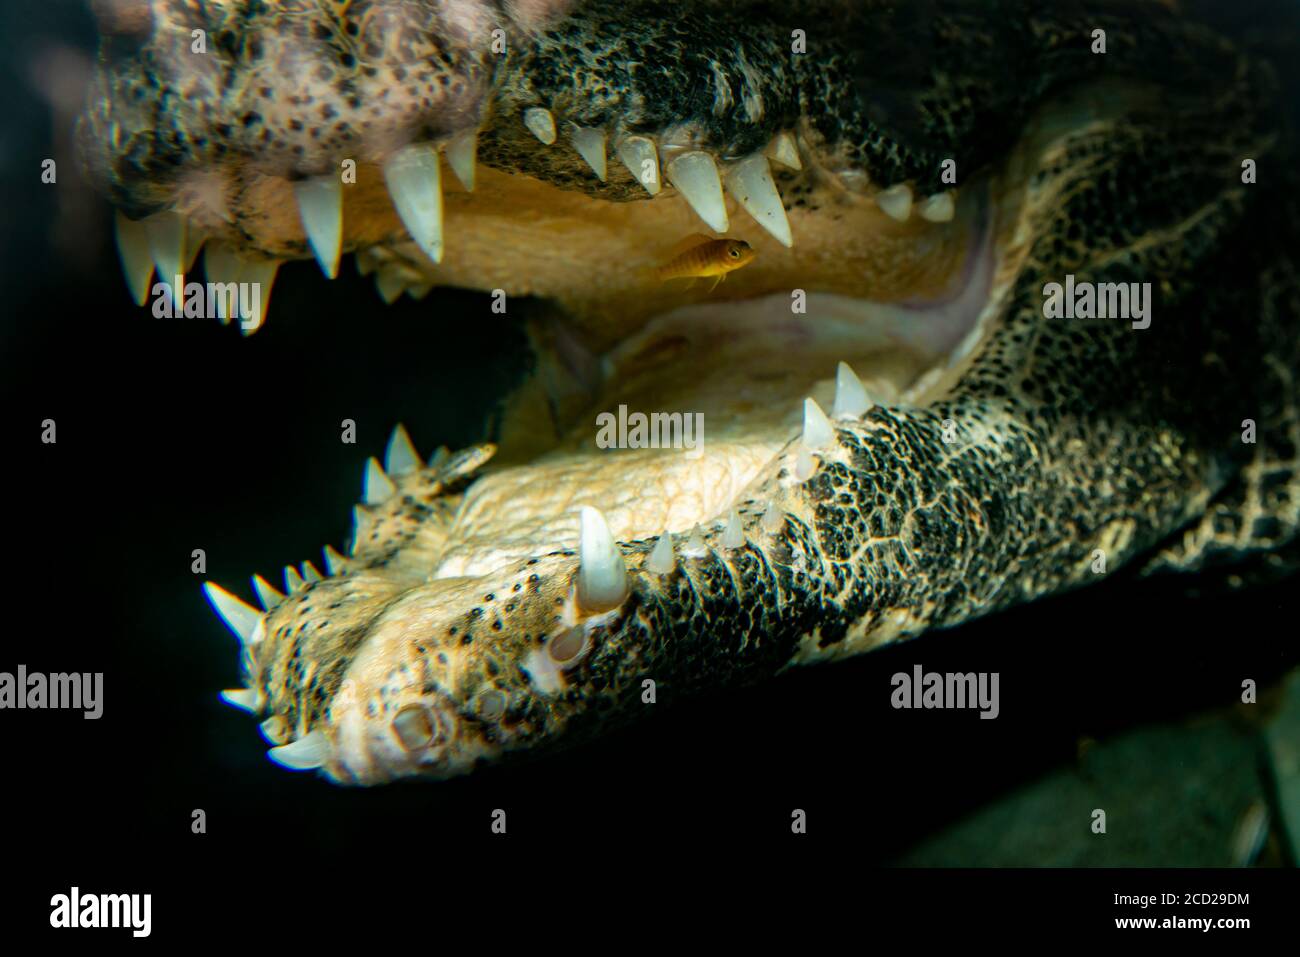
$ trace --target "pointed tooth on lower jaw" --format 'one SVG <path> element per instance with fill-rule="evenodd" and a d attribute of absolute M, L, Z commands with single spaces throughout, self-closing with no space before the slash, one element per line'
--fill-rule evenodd
<path fill-rule="evenodd" d="M 658 195 L 662 188 L 657 149 L 653 141 L 643 136 L 629 136 L 622 140 L 617 147 L 619 157 L 636 181 L 642 185 L 651 196 Z M 647 182 L 643 174 L 648 170 L 651 182 Z"/>
<path fill-rule="evenodd" d="M 322 581 L 323 577 L 313 564 L 309 561 L 305 561 L 302 566 L 302 576 L 305 583 L 313 583 Z"/>
<path fill-rule="evenodd" d="M 733 508 L 730 512 L 727 525 L 720 540 L 721 546 L 728 549 L 736 549 L 744 546 L 746 541 L 738 512 Z"/>
<path fill-rule="evenodd" d="M 404 475 L 423 467 L 420 459 L 405 427 L 400 423 L 394 428 L 387 447 L 385 457 L 385 471 L 392 475 Z"/>
<path fill-rule="evenodd" d="M 363 493 L 363 502 L 367 505 L 377 505 L 391 498 L 397 491 L 397 487 L 384 471 L 375 457 L 369 457 L 367 464 Z"/>
<path fill-rule="evenodd" d="M 240 639 L 244 645 L 254 645 L 263 638 L 263 615 L 252 607 L 212 582 L 208 582 L 202 587 L 209 601 L 225 623 Z"/>
<path fill-rule="evenodd" d="M 604 130 L 574 126 L 571 138 L 574 147 L 592 169 L 601 182 L 605 182 L 607 178 L 606 136 Z"/>
<path fill-rule="evenodd" d="M 277 763 L 292 770 L 312 770 L 323 766 L 328 759 L 331 751 L 328 739 L 322 731 L 314 730 L 303 737 L 291 743 L 271 748 L 268 752 L 268 756 Z"/>
<path fill-rule="evenodd" d="M 910 218 L 913 202 L 913 194 L 910 186 L 906 184 L 901 184 L 877 193 L 875 199 L 880 209 L 893 219 L 900 222 L 905 222 Z"/>
<path fill-rule="evenodd" d="M 709 153 L 702 151 L 692 151 L 677 156 L 667 164 L 666 172 L 669 179 L 705 223 L 717 233 L 726 233 L 730 227 L 721 181 L 715 161 Z"/>
<path fill-rule="evenodd" d="M 252 580 L 254 588 L 264 609 L 268 612 L 272 610 L 285 600 L 285 596 L 278 591 L 259 575 L 254 575 Z"/>
<path fill-rule="evenodd" d="M 553 115 L 548 109 L 537 107 L 532 107 L 525 110 L 523 114 L 523 123 L 536 138 L 545 145 L 553 145 L 556 139 L 556 129 Z"/>
<path fill-rule="evenodd" d="M 294 189 L 302 225 L 310 246 L 324 274 L 332 280 L 337 277 L 342 241 L 342 185 L 340 179 L 334 176 L 322 176 L 295 182 Z"/>
<path fill-rule="evenodd" d="M 144 223 L 130 220 L 120 210 L 116 215 L 116 240 L 124 277 L 133 300 L 137 306 L 143 306 L 148 298 L 155 264 L 150 250 L 149 239 Z"/>
<path fill-rule="evenodd" d="M 304 585 L 303 579 L 296 569 L 291 566 L 285 566 L 284 573 L 287 593 L 291 595 L 303 590 Z"/>
<path fill-rule="evenodd" d="M 603 612 L 617 608 L 629 595 L 624 559 L 610 532 L 603 514 L 595 508 L 583 506 L 580 513 L 580 543 L 576 595 L 578 604 L 586 611 Z"/>
<path fill-rule="evenodd" d="M 937 223 L 944 223 L 952 221 L 955 216 L 955 201 L 951 191 L 931 196 L 921 203 L 918 208 L 919 215 L 927 221 Z"/>
<path fill-rule="evenodd" d="M 832 418 L 839 419 L 850 418 L 857 419 L 872 408 L 874 404 L 857 375 L 847 363 L 841 362 L 837 365 L 836 392 L 832 412 Z"/>
<path fill-rule="evenodd" d="M 247 326 L 241 322 L 241 332 L 245 335 L 250 335 L 255 332 L 263 325 L 269 306 L 269 299 L 280 264 L 279 260 L 262 260 L 242 264 L 241 280 L 259 286 L 258 314 L 250 318 Z"/>
<path fill-rule="evenodd" d="M 323 547 L 323 555 L 329 576 L 336 576 L 346 568 L 346 560 L 343 555 L 329 545 Z"/>
<path fill-rule="evenodd" d="M 384 164 L 383 172 L 393 205 L 417 246 L 435 263 L 441 262 L 443 257 L 443 199 L 439 156 L 433 144 L 420 143 L 407 146 L 394 153 Z"/>
<path fill-rule="evenodd" d="M 666 529 L 659 538 L 647 559 L 644 568 L 653 574 L 664 575 L 671 573 L 675 566 L 675 558 L 671 534 Z"/>
<path fill-rule="evenodd" d="M 180 214 L 169 210 L 154 215 L 144 221 L 150 252 L 161 283 L 175 284 L 177 276 L 183 273 L 183 263 L 186 252 L 186 221 Z"/>
<path fill-rule="evenodd" d="M 773 140 L 768 149 L 768 154 L 772 160 L 790 169 L 797 171 L 802 170 L 802 164 L 794 137 L 788 132 L 781 132 Z"/>
<path fill-rule="evenodd" d="M 835 441 L 835 434 L 833 426 L 824 412 L 814 399 L 807 397 L 804 404 L 804 415 L 802 439 L 803 446 L 809 450 L 824 449 L 831 447 Z"/>
<path fill-rule="evenodd" d="M 811 452 L 806 448 L 801 448 L 797 451 L 795 474 L 797 481 L 801 482 L 805 482 L 815 474 L 817 464 Z"/>
<path fill-rule="evenodd" d="M 221 700 L 235 707 L 254 714 L 259 710 L 258 705 L 258 693 L 252 689 L 238 689 L 236 690 L 223 690 L 220 694 Z"/>
<path fill-rule="evenodd" d="M 476 177 L 476 158 L 478 133 L 476 129 L 460 134 L 448 141 L 444 149 L 447 160 L 457 178 L 467 191 L 474 192 Z"/>
<path fill-rule="evenodd" d="M 771 176 L 767 158 L 761 154 L 754 154 L 733 165 L 727 172 L 727 189 L 756 221 L 783 245 L 789 248 L 793 246 L 791 231 L 782 199 Z"/>
<path fill-rule="evenodd" d="M 708 547 L 703 538 L 701 527 L 697 523 L 693 528 L 687 541 L 682 549 L 682 557 L 695 558 L 700 558 L 708 555 Z"/>
<path fill-rule="evenodd" d="M 785 522 L 784 516 L 774 501 L 770 500 L 761 520 L 762 529 L 770 534 L 776 534 L 783 529 Z"/>

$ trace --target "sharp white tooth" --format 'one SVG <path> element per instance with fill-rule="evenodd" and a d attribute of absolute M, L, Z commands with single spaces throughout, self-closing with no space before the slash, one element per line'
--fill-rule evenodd
<path fill-rule="evenodd" d="M 150 217 L 144 221 L 150 252 L 160 281 L 172 285 L 176 283 L 178 275 L 183 273 L 182 265 L 186 249 L 186 220 L 174 211 L 164 211 Z"/>
<path fill-rule="evenodd" d="M 268 756 L 277 763 L 291 770 L 311 770 L 321 767 L 330 757 L 330 748 L 328 739 L 322 731 L 314 730 L 303 737 L 291 743 L 271 748 L 268 752 Z"/>
<path fill-rule="evenodd" d="M 248 262 L 242 265 L 241 281 L 258 286 L 259 292 L 257 299 L 258 313 L 245 322 L 241 319 L 241 332 L 245 335 L 250 335 L 263 325 L 268 309 L 272 289 L 281 261 L 272 259 Z"/>
<path fill-rule="evenodd" d="M 284 570 L 284 574 L 287 592 L 291 594 L 301 591 L 304 586 L 303 580 L 296 569 L 291 566 L 286 566 Z"/>
<path fill-rule="evenodd" d="M 580 562 L 577 581 L 577 601 L 585 611 L 602 612 L 618 607 L 629 594 L 623 557 L 610 532 L 603 514 L 595 508 L 583 506 L 580 513 L 581 527 L 579 554 Z"/>
<path fill-rule="evenodd" d="M 238 689 L 236 690 L 225 690 L 220 693 L 221 699 L 230 705 L 255 714 L 258 710 L 258 696 L 256 691 L 252 689 Z"/>
<path fill-rule="evenodd" d="M 932 195 L 919 205 L 919 213 L 922 218 L 928 221 L 938 223 L 944 223 L 952 221 L 955 215 L 955 202 L 951 192 Z"/>
<path fill-rule="evenodd" d="M 705 223 L 717 233 L 726 233 L 730 227 L 721 182 L 714 159 L 709 153 L 701 151 L 691 151 L 676 157 L 668 163 L 666 172 L 669 179 Z"/>
<path fill-rule="evenodd" d="M 150 291 L 154 267 L 147 230 L 144 223 L 130 220 L 122 212 L 116 212 L 116 237 L 120 260 L 129 291 L 136 305 L 141 307 L 146 302 Z"/>
<path fill-rule="evenodd" d="M 831 416 L 836 419 L 849 418 L 858 418 L 873 407 L 873 403 L 860 380 L 848 364 L 842 361 L 837 365 L 836 392 Z"/>
<path fill-rule="evenodd" d="M 906 184 L 899 185 L 877 193 L 875 197 L 878 206 L 889 216 L 899 222 L 904 222 L 909 219 L 913 202 L 913 196 L 911 188 Z"/>
<path fill-rule="evenodd" d="M 605 132 L 600 129 L 584 128 L 575 126 L 571 138 L 573 144 L 575 148 L 592 169 L 601 182 L 606 181 L 607 173 L 606 140 Z"/>
<path fill-rule="evenodd" d="M 376 286 L 381 298 L 389 306 L 398 299 L 405 290 L 407 283 L 405 276 L 399 270 L 392 268 L 385 268 L 376 274 Z"/>
<path fill-rule="evenodd" d="M 312 583 L 322 581 L 323 577 L 320 573 L 310 561 L 305 561 L 302 566 L 302 576 L 305 583 Z"/>
<path fill-rule="evenodd" d="M 653 574 L 664 575 L 669 574 L 675 568 L 675 559 L 671 534 L 666 529 L 659 538 L 647 559 L 644 568 Z"/>
<path fill-rule="evenodd" d="M 346 559 L 336 550 L 331 545 L 326 545 L 323 549 L 324 559 L 329 575 L 336 576 L 346 567 Z"/>
<path fill-rule="evenodd" d="M 835 433 L 832 424 L 816 401 L 810 397 L 805 399 L 802 441 L 805 448 L 812 450 L 829 448 L 835 443 Z"/>
<path fill-rule="evenodd" d="M 556 130 L 553 116 L 548 109 L 537 107 L 533 107 L 525 110 L 523 114 L 523 121 L 525 125 L 539 141 L 546 145 L 553 145 L 556 139 Z"/>
<path fill-rule="evenodd" d="M 394 429 L 388 444 L 385 457 L 385 470 L 392 475 L 403 475 L 419 469 L 423 466 L 407 431 L 400 422 Z"/>
<path fill-rule="evenodd" d="M 733 508 L 730 512 L 729 519 L 720 541 L 721 546 L 728 549 L 736 549 L 744 546 L 746 541 L 738 511 Z"/>
<path fill-rule="evenodd" d="M 246 645 L 256 644 L 263 636 L 263 617 L 260 612 L 212 582 L 206 582 L 203 587 L 205 594 L 214 608 L 226 624 L 241 640 Z"/>
<path fill-rule="evenodd" d="M 470 130 L 451 139 L 445 146 L 445 155 L 454 173 L 465 189 L 472 192 L 475 188 L 476 174 L 477 130 Z"/>
<path fill-rule="evenodd" d="M 767 158 L 760 154 L 755 154 L 730 167 L 727 174 L 727 188 L 743 207 L 761 226 L 786 247 L 792 247 L 793 243 L 791 232 L 782 199 L 771 176 Z"/>
<path fill-rule="evenodd" d="M 386 184 L 395 208 L 417 246 L 435 263 L 441 262 L 443 255 L 443 200 L 439 158 L 435 147 L 426 143 L 408 145 L 394 154 L 385 162 L 383 169 Z"/>
<path fill-rule="evenodd" d="M 272 745 L 284 744 L 291 734 L 291 729 L 286 719 L 281 715 L 273 714 L 259 724 L 259 730 L 264 739 Z"/>
<path fill-rule="evenodd" d="M 285 597 L 259 575 L 254 575 L 252 580 L 254 588 L 262 605 L 266 611 L 270 611 L 284 601 Z"/>
<path fill-rule="evenodd" d="M 808 449 L 801 447 L 797 452 L 795 475 L 798 482 L 804 482 L 811 478 L 816 470 L 816 461 Z"/>
<path fill-rule="evenodd" d="M 658 194 L 662 187 L 656 145 L 649 138 L 641 136 L 628 136 L 620 142 L 617 149 L 620 158 L 634 178 L 653 196 Z"/>
<path fill-rule="evenodd" d="M 696 558 L 703 557 L 708 554 L 708 547 L 703 538 L 700 526 L 697 523 L 693 528 L 687 541 L 682 550 L 683 557 Z"/>
<path fill-rule="evenodd" d="M 769 155 L 772 160 L 792 170 L 801 170 L 802 166 L 796 143 L 792 135 L 788 132 L 782 132 L 775 137 L 769 147 Z"/>
<path fill-rule="evenodd" d="M 364 485 L 363 502 L 368 505 L 374 505 L 382 503 L 396 493 L 397 487 L 388 476 L 375 458 L 371 457 L 368 461 Z"/>
<path fill-rule="evenodd" d="M 322 176 L 294 183 L 294 190 L 298 205 L 303 228 L 317 260 L 325 275 L 332 280 L 337 277 L 342 241 L 342 185 L 340 179 L 334 176 Z"/>
<path fill-rule="evenodd" d="M 783 529 L 785 522 L 785 518 L 781 511 L 777 506 L 774 500 L 768 502 L 769 503 L 762 517 L 761 522 L 762 528 L 770 534 L 776 534 Z"/>

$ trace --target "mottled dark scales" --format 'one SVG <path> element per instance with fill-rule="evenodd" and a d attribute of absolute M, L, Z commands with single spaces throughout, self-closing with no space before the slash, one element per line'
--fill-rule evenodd
<path fill-rule="evenodd" d="M 745 543 L 723 544 L 729 509 L 701 518 L 704 554 L 687 553 L 690 528 L 675 529 L 672 572 L 647 570 L 659 526 L 619 540 L 628 591 L 613 609 L 596 611 L 577 602 L 578 542 L 538 538 L 537 551 L 430 577 L 473 529 L 458 517 L 475 492 L 480 461 L 443 483 L 445 460 L 397 479 L 398 495 L 361 509 L 353 552 L 333 576 L 303 585 L 270 610 L 245 654 L 252 703 L 284 743 L 316 734 L 319 767 L 346 784 L 464 773 L 480 763 L 567 746 L 643 714 L 643 680 L 653 677 L 660 700 L 768 678 L 794 663 L 831 659 L 1097 581 L 1095 554 L 1105 553 L 1108 573 L 1219 569 L 1282 574 L 1298 562 L 1300 412 L 1296 403 L 1300 351 L 1294 158 L 1270 64 L 1162 2 L 936 0 L 913 3 L 588 2 L 564 4 L 527 22 L 486 4 L 469 31 L 442 3 L 169 3 L 105 38 L 99 85 L 81 127 L 88 165 L 115 203 L 134 219 L 170 208 L 197 171 L 222 171 L 232 220 L 219 234 L 244 256 L 310 256 L 293 214 L 268 225 L 266 205 L 247 201 L 260 177 L 290 182 L 335 169 L 341 155 L 378 166 L 394 142 L 437 140 L 478 128 L 478 167 L 594 199 L 615 213 L 631 202 L 659 209 L 615 155 L 614 138 L 638 134 L 710 153 L 722 166 L 764 150 L 783 131 L 795 131 L 805 168 L 773 170 L 785 204 L 804 234 L 851 220 L 855 201 L 906 183 L 918 201 L 949 188 L 941 164 L 956 160 L 959 192 L 984 190 L 1021 228 L 997 232 L 998 254 L 1015 267 L 991 291 L 991 325 L 956 378 L 922 404 L 881 401 L 860 417 L 835 422 L 835 440 L 798 481 L 798 430 L 735 500 Z M 1152 327 L 1136 331 L 1125 319 L 1045 320 L 1043 286 L 1069 275 L 1093 282 L 1152 283 Z M 601 183 L 572 148 L 544 148 L 522 120 L 529 107 L 552 111 L 563 147 L 572 124 L 610 134 L 608 177 Z M 404 229 L 354 221 L 350 206 L 344 248 L 411 261 Z M 319 60 L 308 85 L 281 83 L 285 52 L 310 46 Z M 197 24 L 212 37 L 212 55 L 184 73 L 174 68 Z M 600 314 L 577 284 L 553 294 L 556 310 Z M 734 294 L 789 292 L 785 276 Z M 807 30 L 808 54 L 790 51 L 795 29 Z M 1259 184 L 1242 183 L 1245 159 L 1258 163 Z M 494 27 L 508 39 L 505 55 L 489 50 Z M 1106 30 L 1107 53 L 1092 53 L 1094 30 Z M 1257 442 L 1243 443 L 1243 419 L 1256 422 Z"/>

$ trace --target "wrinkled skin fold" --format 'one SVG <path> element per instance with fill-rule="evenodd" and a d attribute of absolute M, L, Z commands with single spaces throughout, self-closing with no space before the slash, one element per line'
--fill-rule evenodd
<path fill-rule="evenodd" d="M 384 470 L 372 463 L 349 555 L 328 554 L 329 574 L 291 572 L 286 596 L 258 581 L 265 612 L 214 589 L 213 603 L 242 638 L 246 687 L 228 698 L 260 716 L 277 761 L 360 785 L 411 775 L 444 777 L 574 744 L 644 714 L 647 679 L 661 701 L 773 676 L 793 665 L 833 660 L 1128 571 L 1286 572 L 1297 558 L 1296 373 L 1300 366 L 1294 158 L 1270 64 L 1167 3 L 1112 0 L 888 3 L 612 2 L 509 4 L 423 0 L 348 3 L 127 1 L 104 12 L 101 63 L 80 132 L 88 170 L 121 212 L 124 243 L 144 235 L 160 275 L 207 243 L 207 268 L 354 253 L 385 294 L 443 284 L 545 298 L 550 310 L 531 327 L 538 370 L 507 403 L 497 443 L 421 462 L 398 434 Z M 651 274 L 681 238 L 700 231 L 748 240 L 757 258 L 715 290 L 658 283 Z M 619 408 L 703 415 L 703 451 L 597 448 L 596 416 Z M 1045 317 L 1044 286 L 1075 283 L 1150 283 L 1150 321 Z M 357 167 L 339 202 L 302 199 L 302 183 L 332 182 L 345 159 Z M 401 212 L 439 170 L 439 215 Z M 336 247 L 316 223 L 342 215 Z M 189 52 L 194 28 L 206 30 L 208 53 Z M 401 160 L 426 162 L 404 181 Z"/>

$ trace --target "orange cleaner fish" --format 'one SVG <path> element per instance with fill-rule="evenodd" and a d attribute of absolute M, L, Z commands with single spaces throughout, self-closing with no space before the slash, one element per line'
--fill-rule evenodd
<path fill-rule="evenodd" d="M 701 241 L 692 245 L 655 270 L 655 275 L 662 282 L 680 278 L 689 278 L 692 284 L 699 278 L 715 277 L 710 293 L 729 273 L 751 263 L 757 254 L 746 241 L 734 239 L 711 239 L 700 237 Z"/>

